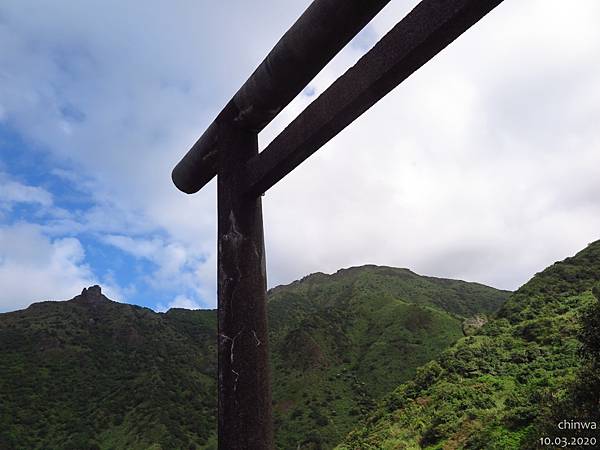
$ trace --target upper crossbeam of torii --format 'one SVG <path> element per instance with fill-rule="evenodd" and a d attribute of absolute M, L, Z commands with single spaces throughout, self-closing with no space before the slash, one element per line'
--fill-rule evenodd
<path fill-rule="evenodd" d="M 414 72 L 499 4 L 503 0 L 423 0 L 366 54 L 294 119 L 262 152 L 258 152 L 258 134 L 390 0 L 315 0 L 285 34 L 171 173 L 175 185 L 186 194 L 196 192 L 218 174 L 218 435 L 220 450 L 268 450 L 273 448 L 266 295 L 266 269 L 262 218 L 261 195 Z"/>

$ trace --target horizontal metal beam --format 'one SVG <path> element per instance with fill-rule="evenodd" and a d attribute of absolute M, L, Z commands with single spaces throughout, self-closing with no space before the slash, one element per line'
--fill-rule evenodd
<path fill-rule="evenodd" d="M 265 192 L 363 113 L 500 3 L 503 0 L 423 0 L 364 56 L 315 100 L 260 153 L 248 162 L 246 193 L 255 196 Z"/>
<path fill-rule="evenodd" d="M 262 130 L 319 72 L 390 0 L 315 0 L 284 35 L 219 115 L 221 119 L 234 121 L 240 129 L 258 132 Z M 216 127 L 212 124 L 171 173 L 173 181 L 181 191 L 188 193 L 196 192 L 217 174 L 217 138 Z"/>

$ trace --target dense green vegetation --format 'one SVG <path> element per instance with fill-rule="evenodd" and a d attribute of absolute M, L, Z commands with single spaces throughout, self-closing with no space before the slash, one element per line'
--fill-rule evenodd
<path fill-rule="evenodd" d="M 380 398 L 400 383 L 411 378 L 417 367 L 430 360 L 462 336 L 461 324 L 464 318 L 480 313 L 490 314 L 500 306 L 509 294 L 477 284 L 419 276 L 408 270 L 385 267 L 365 266 L 337 271 L 335 275 L 314 274 L 288 286 L 273 289 L 270 293 L 270 324 L 273 353 L 273 390 L 275 401 L 274 409 L 278 449 L 296 449 L 300 443 L 303 448 L 332 448 L 356 423 L 361 416 L 368 413 Z"/>
<path fill-rule="evenodd" d="M 380 403 L 377 409 L 338 446 L 337 450 L 398 449 L 518 449 L 539 448 L 539 437 L 585 435 L 574 430 L 560 431 L 557 425 L 562 419 L 599 422 L 600 370 L 599 344 L 600 338 L 600 308 L 593 292 L 599 294 L 597 284 L 600 279 L 600 240 L 571 258 L 556 263 L 540 273 L 511 296 L 494 319 L 469 336 L 463 338 L 436 359 L 419 368 L 415 377 L 397 388 Z M 600 441 L 600 434 L 597 430 L 594 434 Z"/>
<path fill-rule="evenodd" d="M 13 449 L 146 449 L 154 442 L 164 449 L 181 449 L 206 442 L 214 426 L 215 404 L 213 344 L 216 325 L 214 311 L 198 311 L 193 314 L 180 310 L 172 310 L 165 314 L 157 314 L 148 309 L 111 302 L 91 288 L 87 292 L 68 302 L 47 302 L 35 304 L 26 310 L 0 315 L 0 449 Z"/>
<path fill-rule="evenodd" d="M 215 448 L 215 311 L 190 311 L 175 309 L 160 315 L 148 309 L 109 301 L 92 287 L 69 302 L 41 302 L 24 310 L 0 315 L 0 449 L 84 450 L 89 449 L 172 449 Z M 423 277 L 404 269 L 369 266 L 338 271 L 335 275 L 314 274 L 288 286 L 277 287 L 269 293 L 269 313 L 271 336 L 275 421 L 278 448 L 332 448 L 390 389 L 413 376 L 415 368 L 435 357 L 462 336 L 461 325 L 465 317 L 493 313 L 504 301 L 509 293 L 472 283 Z"/>

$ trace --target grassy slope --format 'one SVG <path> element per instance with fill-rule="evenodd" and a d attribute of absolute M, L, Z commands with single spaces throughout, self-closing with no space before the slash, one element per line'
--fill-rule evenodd
<path fill-rule="evenodd" d="M 434 361 L 420 368 L 415 378 L 399 387 L 383 401 L 365 423 L 350 434 L 337 449 L 459 449 L 510 449 L 535 448 L 539 437 L 538 422 L 543 421 L 550 407 L 569 394 L 569 386 L 574 379 L 581 361 L 578 352 L 580 345 L 578 338 L 580 313 L 595 301 L 590 291 L 600 278 L 600 240 L 590 245 L 575 256 L 555 264 L 538 274 L 514 294 L 500 311 L 497 318 L 486 325 L 475 335 L 463 338 Z"/>
<path fill-rule="evenodd" d="M 0 449 L 163 449 L 214 448 L 215 419 L 215 311 L 172 310 L 162 315 L 143 308 L 80 296 L 69 302 L 40 302 L 23 311 L 0 315 Z M 508 294 L 476 284 L 420 277 L 406 270 L 370 266 L 341 271 L 331 276 L 317 274 L 270 292 L 270 325 L 273 354 L 273 376 L 278 448 L 305 448 L 330 447 L 349 431 L 359 415 L 367 412 L 381 395 L 414 374 L 414 368 L 432 358 L 459 338 L 462 317 L 481 312 L 489 313 L 500 305 Z"/>

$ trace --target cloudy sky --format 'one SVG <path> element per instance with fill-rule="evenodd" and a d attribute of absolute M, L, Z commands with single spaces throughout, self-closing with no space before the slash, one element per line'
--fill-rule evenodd
<path fill-rule="evenodd" d="M 172 307 L 215 307 L 216 192 L 214 183 L 191 197 L 177 191 L 170 181 L 171 169 L 310 1 L 303 0 L 159 1 L 3 0 L 0 4 L 0 312 L 22 308 L 34 301 L 71 298 L 87 285 L 100 283 L 111 298 L 163 310 Z M 368 263 L 412 268 L 420 274 L 465 279 L 513 290 L 542 268 L 575 252 L 600 236 L 600 14 L 599 1 L 507 0 L 266 194 L 264 201 L 269 286 L 286 283 L 315 271 L 334 272 L 340 268 Z M 263 147 L 301 110 L 362 55 L 418 2 L 394 0 L 380 14 L 259 137 Z"/>

